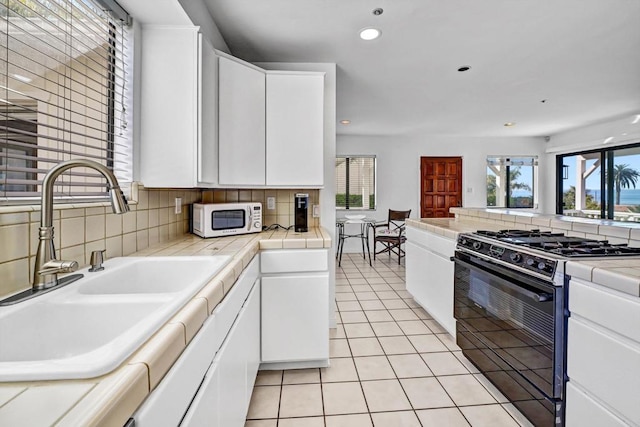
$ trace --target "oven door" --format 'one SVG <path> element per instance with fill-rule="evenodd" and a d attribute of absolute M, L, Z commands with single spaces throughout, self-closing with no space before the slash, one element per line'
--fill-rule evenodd
<path fill-rule="evenodd" d="M 558 412 L 555 401 L 562 398 L 564 382 L 563 288 L 496 264 L 488 260 L 457 251 L 455 256 L 454 303 L 454 316 L 457 321 L 457 342 L 467 357 L 502 391 L 505 396 L 537 425 L 555 425 Z"/>

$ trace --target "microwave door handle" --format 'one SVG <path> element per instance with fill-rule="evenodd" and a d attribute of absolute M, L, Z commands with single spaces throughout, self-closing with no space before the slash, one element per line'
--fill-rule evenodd
<path fill-rule="evenodd" d="M 246 210 L 247 226 L 246 228 L 248 232 L 249 231 L 251 230 L 252 224 L 251 207 L 249 206 L 247 206 Z"/>

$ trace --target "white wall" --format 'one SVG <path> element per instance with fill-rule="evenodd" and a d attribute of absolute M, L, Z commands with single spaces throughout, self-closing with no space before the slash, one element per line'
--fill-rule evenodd
<path fill-rule="evenodd" d="M 549 168 L 546 175 L 545 192 L 540 195 L 545 199 L 541 201 L 545 208 L 542 212 L 551 214 L 555 213 L 555 200 L 556 196 L 555 179 L 555 166 L 556 156 L 560 154 L 604 148 L 640 142 L 640 110 L 637 114 L 628 115 L 552 135 L 545 146 L 545 162 Z"/>
<path fill-rule="evenodd" d="M 418 218 L 420 214 L 420 156 L 463 156 L 463 207 L 479 207 L 486 206 L 486 156 L 491 155 L 537 155 L 541 157 L 540 176 L 544 175 L 544 139 L 528 137 L 500 138 L 484 138 L 429 136 L 400 137 L 390 136 L 355 136 L 337 135 L 337 155 L 355 155 L 372 154 L 377 156 L 377 208 L 375 212 L 364 212 L 369 216 L 374 217 L 379 220 L 386 220 L 388 209 L 404 210 L 412 209 L 411 218 Z M 360 251 L 359 242 L 355 239 L 350 239 L 345 246 L 345 251 Z M 340 211 L 337 216 L 343 216 L 345 211 Z"/>

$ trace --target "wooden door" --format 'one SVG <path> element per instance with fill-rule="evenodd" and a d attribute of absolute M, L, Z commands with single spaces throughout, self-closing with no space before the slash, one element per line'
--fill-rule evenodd
<path fill-rule="evenodd" d="M 451 217 L 455 215 L 449 213 L 449 208 L 452 207 L 462 206 L 462 157 L 421 157 L 421 218 L 440 217 Z"/>

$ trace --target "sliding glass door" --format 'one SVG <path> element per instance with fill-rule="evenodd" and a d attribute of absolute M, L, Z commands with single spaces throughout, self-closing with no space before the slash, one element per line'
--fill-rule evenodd
<path fill-rule="evenodd" d="M 593 218 L 605 218 L 623 221 L 640 222 L 640 143 L 629 146 L 619 147 L 562 155 L 557 157 L 557 213 L 566 215 Z"/>

